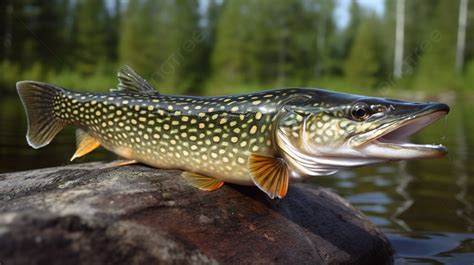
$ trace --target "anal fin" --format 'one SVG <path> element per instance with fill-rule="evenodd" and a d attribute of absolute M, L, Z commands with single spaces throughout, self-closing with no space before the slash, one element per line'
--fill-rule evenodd
<path fill-rule="evenodd" d="M 191 185 L 202 190 L 209 191 L 213 191 L 218 189 L 223 186 L 224 182 L 215 178 L 210 177 L 196 173 L 186 171 L 182 173 L 182 175 Z"/>
<path fill-rule="evenodd" d="M 99 147 L 100 145 L 99 141 L 93 137 L 85 131 L 81 129 L 77 129 L 76 132 L 76 136 L 77 148 L 75 152 L 70 161 L 72 161 L 77 158 L 85 155 L 89 153 Z"/>
<path fill-rule="evenodd" d="M 255 185 L 267 194 L 272 199 L 276 197 L 283 198 L 287 194 L 289 181 L 289 172 L 288 167 L 284 160 L 280 158 L 263 156 L 252 153 L 249 158 L 248 164 L 252 179 Z"/>

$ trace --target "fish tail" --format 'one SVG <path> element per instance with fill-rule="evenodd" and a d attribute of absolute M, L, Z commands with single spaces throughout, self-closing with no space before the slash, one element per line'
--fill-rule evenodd
<path fill-rule="evenodd" d="M 55 103 L 60 95 L 64 93 L 64 89 L 56 86 L 44 83 L 32 81 L 21 81 L 16 83 L 17 90 L 24 107 L 27 116 L 28 128 L 26 138 L 29 145 L 35 149 L 43 147 L 50 143 L 60 130 L 64 127 L 66 123 L 60 119 L 54 109 Z"/>

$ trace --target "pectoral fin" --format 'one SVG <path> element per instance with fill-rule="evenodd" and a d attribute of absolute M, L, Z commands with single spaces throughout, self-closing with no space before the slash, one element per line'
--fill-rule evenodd
<path fill-rule="evenodd" d="M 276 197 L 283 198 L 287 193 L 289 181 L 289 171 L 287 165 L 283 159 L 274 157 L 269 157 L 257 155 L 252 153 L 249 158 L 249 168 L 254 184 L 267 194 L 272 199 Z"/>
<path fill-rule="evenodd" d="M 89 134 L 85 131 L 79 128 L 76 132 L 76 137 L 77 147 L 76 151 L 72 157 L 70 161 L 72 161 L 76 158 L 81 157 L 89 153 L 99 147 L 100 145 L 99 141 L 94 138 Z"/>
<path fill-rule="evenodd" d="M 182 173 L 182 175 L 191 185 L 202 190 L 209 191 L 213 191 L 218 189 L 223 186 L 224 182 L 215 178 L 210 177 L 202 175 L 197 173 L 189 172 L 186 171 Z"/>

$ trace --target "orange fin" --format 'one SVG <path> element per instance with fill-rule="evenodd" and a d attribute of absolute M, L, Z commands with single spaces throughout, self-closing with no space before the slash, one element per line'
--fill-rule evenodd
<path fill-rule="evenodd" d="M 94 138 L 89 134 L 83 130 L 82 129 L 78 129 L 77 131 L 76 129 L 76 137 L 77 147 L 76 151 L 72 157 L 70 161 L 72 161 L 77 158 L 85 155 L 89 153 L 99 147 L 100 145 L 99 141 Z"/>
<path fill-rule="evenodd" d="M 138 161 L 134 160 L 117 160 L 115 161 L 114 161 L 110 163 L 109 162 L 109 166 L 114 167 L 124 166 L 134 164 L 139 163 Z"/>
<path fill-rule="evenodd" d="M 249 158 L 249 168 L 254 184 L 267 194 L 272 199 L 276 197 L 283 198 L 287 193 L 289 181 L 289 171 L 287 165 L 283 159 L 274 157 L 270 157 L 262 156 L 252 153 Z"/>
<path fill-rule="evenodd" d="M 182 173 L 182 175 L 191 185 L 202 190 L 209 191 L 213 191 L 218 189 L 223 186 L 224 182 L 215 178 L 210 177 L 202 175 L 197 173 L 189 172 L 186 171 Z"/>

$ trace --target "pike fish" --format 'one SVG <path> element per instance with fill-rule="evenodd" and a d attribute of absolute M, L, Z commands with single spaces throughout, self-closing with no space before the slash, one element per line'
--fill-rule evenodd
<path fill-rule="evenodd" d="M 272 90 L 248 94 L 206 97 L 167 95 L 158 93 L 149 83 L 125 65 L 118 73 L 119 85 L 108 93 L 83 93 L 70 91 L 54 85 L 32 81 L 17 82 L 17 90 L 26 111 L 28 122 L 27 141 L 34 149 L 46 146 L 65 125 L 77 126 L 77 150 L 72 159 L 80 157 L 101 146 L 132 162 L 137 162 L 164 169 L 180 169 L 184 171 L 182 175 L 190 184 L 202 190 L 211 191 L 218 189 L 226 182 L 235 184 L 256 186 L 272 198 L 283 198 L 287 193 L 290 180 L 332 174 L 342 169 L 390 161 L 443 157 L 447 152 L 447 148 L 441 145 L 412 143 L 407 140 L 409 136 L 444 116 L 450 111 L 446 104 L 430 102 L 419 103 L 339 93 L 318 89 L 292 88 Z"/>

